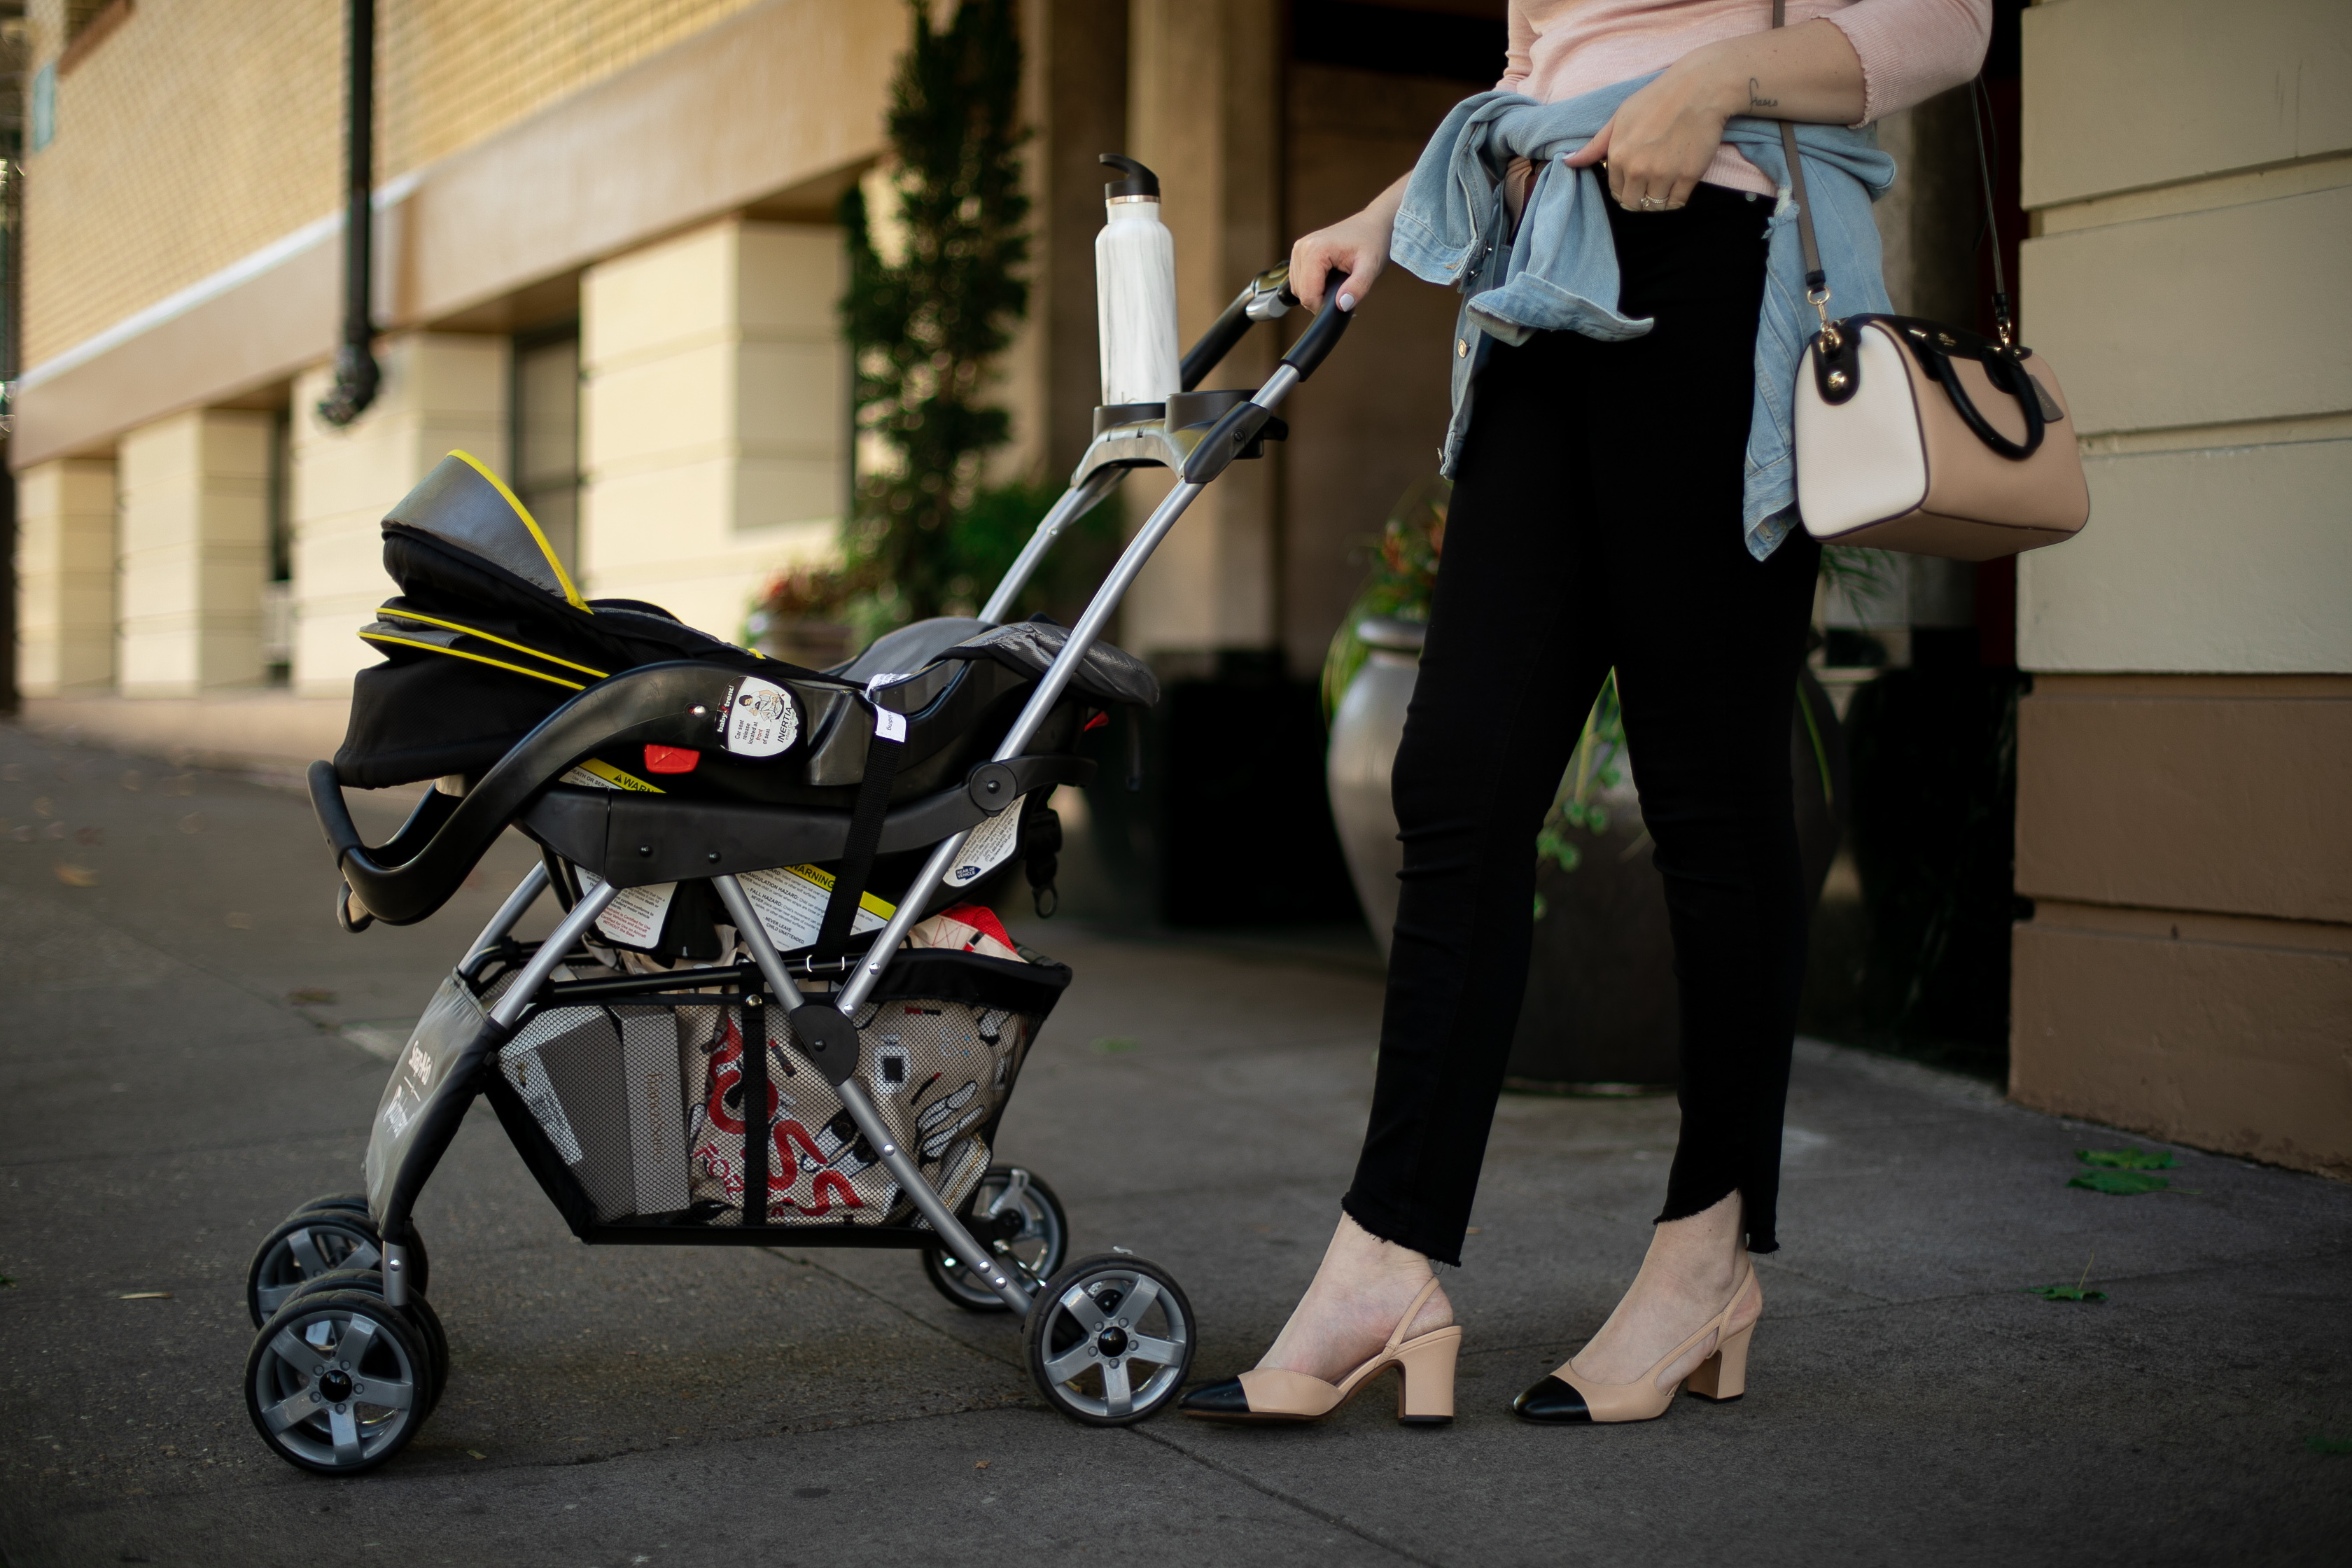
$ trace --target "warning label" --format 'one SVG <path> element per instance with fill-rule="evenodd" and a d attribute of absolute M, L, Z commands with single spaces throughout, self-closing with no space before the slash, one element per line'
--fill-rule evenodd
<path fill-rule="evenodd" d="M 781 952 L 807 947 L 815 942 L 835 882 L 833 875 L 814 866 L 804 865 L 744 873 L 738 879 L 763 928 Z M 895 905 L 868 892 L 861 898 L 851 925 L 852 935 L 880 929 L 897 910 Z"/>
<path fill-rule="evenodd" d="M 1017 846 L 1022 802 L 1018 797 L 1008 806 L 972 828 L 945 879 L 949 886 L 961 888 L 971 884 L 1006 860 Z"/>
<path fill-rule="evenodd" d="M 597 928 L 614 942 L 632 948 L 651 949 L 657 946 L 664 921 L 677 885 L 672 883 L 622 889 L 596 921 Z M 583 868 L 577 873 L 584 895 L 603 886 L 603 879 Z"/>

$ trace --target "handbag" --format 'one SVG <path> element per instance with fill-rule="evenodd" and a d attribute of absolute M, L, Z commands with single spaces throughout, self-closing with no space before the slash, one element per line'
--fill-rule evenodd
<path fill-rule="evenodd" d="M 2090 500 L 2063 391 L 2050 362 L 2014 340 L 1981 124 L 1976 140 L 1992 241 L 1996 338 L 1917 318 L 1875 313 L 1832 319 L 1793 124 L 1780 123 L 1797 217 L 1808 297 L 1822 322 L 1800 359 L 1792 397 L 1798 506 L 1805 529 L 1817 542 L 1972 561 L 1994 559 L 2066 541 L 2087 522 Z M 1774 0 L 1774 26 L 1783 26 L 1785 0 Z"/>

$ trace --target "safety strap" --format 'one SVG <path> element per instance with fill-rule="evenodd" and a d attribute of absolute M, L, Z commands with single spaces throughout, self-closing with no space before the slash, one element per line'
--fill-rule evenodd
<path fill-rule="evenodd" d="M 765 1006 L 746 1005 L 738 1011 L 741 1038 L 739 1083 L 741 1094 L 743 1199 L 740 1224 L 748 1226 L 767 1225 L 772 1137 L 768 1116 L 769 1090 L 768 1032 Z"/>
<path fill-rule="evenodd" d="M 829 962 L 842 956 L 870 875 L 887 813 L 892 787 L 907 734 L 906 716 L 884 708 L 875 689 L 880 682 L 899 679 L 897 675 L 881 675 L 867 686 L 867 697 L 875 727 L 845 846 L 812 955 L 814 962 Z"/>

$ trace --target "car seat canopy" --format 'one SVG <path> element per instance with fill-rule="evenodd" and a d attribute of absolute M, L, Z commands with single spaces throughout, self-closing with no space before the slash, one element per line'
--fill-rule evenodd
<path fill-rule="evenodd" d="M 413 530 L 476 557 L 581 609 L 588 608 L 539 525 L 510 490 L 468 453 L 454 450 L 386 514 L 383 524 Z"/>

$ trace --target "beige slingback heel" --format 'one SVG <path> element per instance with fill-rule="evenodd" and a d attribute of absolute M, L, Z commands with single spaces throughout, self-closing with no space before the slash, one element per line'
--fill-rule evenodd
<path fill-rule="evenodd" d="M 1433 1273 L 1403 1313 L 1381 1351 L 1336 1385 L 1300 1372 L 1261 1368 L 1192 1391 L 1178 1405 L 1181 1413 L 1210 1420 L 1300 1422 L 1315 1420 L 1333 1412 L 1385 1369 L 1394 1365 L 1399 1373 L 1398 1419 L 1407 1425 L 1443 1425 L 1454 1420 L 1454 1374 L 1463 1331 L 1459 1325 L 1448 1325 L 1406 1342 L 1402 1336 L 1440 1283 Z"/>
<path fill-rule="evenodd" d="M 1643 1421 L 1660 1417 L 1673 1403 L 1675 1386 L 1657 1387 L 1658 1375 L 1712 1335 L 1717 1335 L 1715 1351 L 1678 1384 L 1694 1395 L 1716 1402 L 1729 1402 L 1744 1395 L 1747 1358 L 1756 1322 L 1726 1335 L 1728 1320 L 1754 1282 L 1753 1265 L 1743 1253 L 1738 1278 L 1723 1310 L 1633 1382 L 1603 1385 L 1580 1377 L 1573 1369 L 1573 1359 L 1521 1393 L 1514 1403 L 1513 1411 L 1527 1420 L 1547 1424 L 1602 1424 Z"/>

